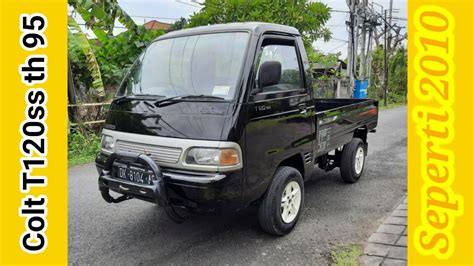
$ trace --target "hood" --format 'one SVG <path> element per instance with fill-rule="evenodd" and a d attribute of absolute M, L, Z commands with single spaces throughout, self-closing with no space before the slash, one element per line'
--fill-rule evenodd
<path fill-rule="evenodd" d="M 227 102 L 191 101 L 181 101 L 168 105 L 157 107 L 154 106 L 153 101 L 135 100 L 118 104 L 112 104 L 111 108 L 106 117 L 105 128 L 112 130 L 131 133 L 166 137 L 209 140 L 221 140 L 222 133 L 225 122 L 228 118 L 227 113 L 232 103 Z"/>

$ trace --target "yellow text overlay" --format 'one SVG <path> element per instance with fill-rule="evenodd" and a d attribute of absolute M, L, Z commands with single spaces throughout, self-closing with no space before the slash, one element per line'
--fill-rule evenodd
<path fill-rule="evenodd" d="M 67 4 L 65 0 L 0 0 L 0 30 L 1 34 L 0 47 L 1 58 L 0 79 L 1 154 L 0 163 L 0 264 L 48 264 L 67 263 L 67 79 Z"/>
<path fill-rule="evenodd" d="M 472 129 L 472 51 L 472 2 L 464 0 L 436 1 L 432 0 L 409 0 L 409 81 L 408 85 L 409 97 L 408 173 L 409 193 L 408 218 L 409 222 L 408 263 L 413 264 L 460 264 L 471 265 L 474 261 L 472 253 L 474 249 L 473 238 L 472 194 L 473 190 L 472 153 L 473 134 Z"/>

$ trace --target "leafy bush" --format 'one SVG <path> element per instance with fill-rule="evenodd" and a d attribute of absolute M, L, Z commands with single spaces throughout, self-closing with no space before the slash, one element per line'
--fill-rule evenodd
<path fill-rule="evenodd" d="M 138 26 L 136 31 L 132 32 L 129 31 L 123 32 L 102 43 L 97 40 L 88 40 L 91 46 L 99 66 L 101 75 L 106 91 L 106 99 L 111 97 L 127 71 L 149 42 L 165 32 L 162 30 L 147 30 L 142 26 Z M 94 90 L 90 90 L 93 80 L 90 72 L 87 67 L 87 60 L 75 38 L 69 38 L 69 57 L 73 74 L 73 79 L 78 99 L 83 102 L 93 102 L 102 100 L 95 95 Z"/>
<path fill-rule="evenodd" d="M 388 69 L 389 73 L 388 80 L 388 86 L 387 103 L 405 103 L 407 95 L 407 51 L 405 47 L 400 47 L 391 54 L 389 53 Z M 379 46 L 372 54 L 372 71 L 370 83 L 368 90 L 369 97 L 380 100 L 384 98 L 384 54 L 383 47 Z"/>
<path fill-rule="evenodd" d="M 106 88 L 116 88 L 119 84 L 128 70 L 135 60 L 142 52 L 149 42 L 161 35 L 164 34 L 164 30 L 147 30 L 142 26 L 138 26 L 136 32 L 125 31 L 110 39 L 104 43 L 96 43 L 92 45 L 93 49 L 98 61 L 104 82 Z"/>
<path fill-rule="evenodd" d="M 70 166 L 80 164 L 88 163 L 93 162 L 96 156 L 100 150 L 100 144 L 101 140 L 99 136 L 93 131 L 84 129 L 76 129 L 69 134 L 68 145 L 68 158 Z"/>

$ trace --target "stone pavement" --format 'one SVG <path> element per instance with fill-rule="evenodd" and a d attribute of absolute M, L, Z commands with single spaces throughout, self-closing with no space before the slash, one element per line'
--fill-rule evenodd
<path fill-rule="evenodd" d="M 394 210 L 392 212 L 378 228 L 376 232 L 371 235 L 365 248 L 364 253 L 360 260 L 363 265 L 407 265 L 407 199 L 405 195 L 403 202 Z"/>

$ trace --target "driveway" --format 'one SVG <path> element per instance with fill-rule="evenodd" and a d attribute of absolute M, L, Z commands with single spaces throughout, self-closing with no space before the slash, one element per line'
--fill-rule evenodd
<path fill-rule="evenodd" d="M 93 164 L 78 166 L 69 169 L 69 259 L 70 263 L 91 264 L 128 264 L 141 262 L 147 264 L 251 264 L 272 264 L 276 263 L 307 264 L 328 264 L 328 253 L 334 245 L 354 243 L 364 243 L 382 220 L 405 194 L 407 186 L 406 177 L 406 146 L 407 142 L 406 129 L 406 108 L 402 107 L 380 112 L 377 134 L 369 134 L 369 152 L 364 176 L 354 185 L 342 183 L 338 168 L 328 173 L 315 168 L 312 180 L 308 181 L 305 188 L 305 205 L 300 221 L 292 233 L 283 237 L 274 237 L 261 232 L 257 219 L 257 211 L 255 207 L 233 214 L 211 214 L 190 216 L 182 225 L 175 224 L 168 219 L 163 210 L 152 204 L 135 200 L 126 201 L 119 204 L 107 204 L 100 196 L 97 185 L 97 173 Z"/>

